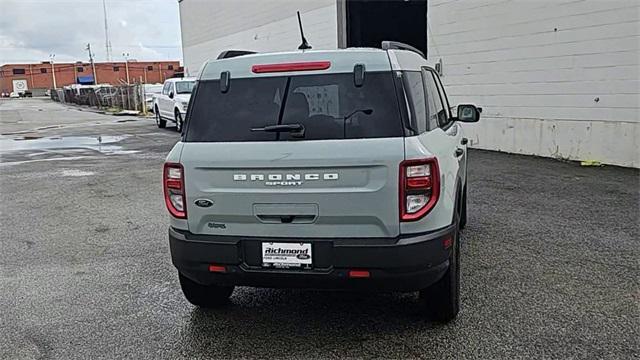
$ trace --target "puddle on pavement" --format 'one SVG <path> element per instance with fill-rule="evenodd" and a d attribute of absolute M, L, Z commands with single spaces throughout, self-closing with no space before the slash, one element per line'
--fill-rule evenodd
<path fill-rule="evenodd" d="M 127 135 L 120 135 L 118 136 L 96 136 L 92 137 L 88 136 L 50 137 L 25 137 L 10 139 L 0 139 L 0 153 L 36 150 L 44 151 L 51 150 L 67 150 L 70 152 L 77 149 L 87 149 L 97 151 L 106 155 L 115 154 L 128 154 L 136 152 L 131 150 L 123 150 L 123 146 L 116 144 L 129 136 Z"/>

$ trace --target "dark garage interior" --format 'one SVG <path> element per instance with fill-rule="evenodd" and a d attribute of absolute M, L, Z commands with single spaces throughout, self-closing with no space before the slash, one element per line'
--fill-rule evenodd
<path fill-rule="evenodd" d="M 391 1 L 378 1 L 346 0 L 346 11 L 347 47 L 380 47 L 381 42 L 387 40 L 403 42 L 415 47 L 427 54 L 427 0 L 415 0 L 405 1 L 401 0 Z"/>

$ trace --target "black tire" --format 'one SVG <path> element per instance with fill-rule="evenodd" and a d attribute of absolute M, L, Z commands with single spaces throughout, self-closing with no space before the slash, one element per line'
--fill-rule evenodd
<path fill-rule="evenodd" d="M 460 220 L 460 226 L 459 226 L 461 230 L 465 228 L 466 227 L 467 219 L 467 189 L 466 184 L 463 190 L 463 191 L 461 207 Z"/>
<path fill-rule="evenodd" d="M 180 133 L 182 132 L 183 122 L 182 116 L 181 115 L 179 111 L 175 111 L 175 117 L 176 127 L 176 131 Z"/>
<path fill-rule="evenodd" d="M 460 235 L 458 225 L 454 234 L 453 247 L 449 260 L 449 268 L 442 278 L 427 288 L 420 291 L 420 301 L 426 316 L 431 320 L 443 323 L 450 322 L 456 318 L 460 309 L 460 243 L 459 239 Z"/>
<path fill-rule="evenodd" d="M 166 126 L 166 120 L 163 120 L 160 116 L 157 105 L 154 108 L 155 120 L 158 127 L 159 128 L 165 128 Z"/>
<path fill-rule="evenodd" d="M 213 308 L 222 306 L 228 303 L 230 297 L 234 289 L 233 286 L 202 285 L 193 281 L 181 274 L 179 274 L 180 283 L 184 296 L 191 304 L 205 308 Z"/>

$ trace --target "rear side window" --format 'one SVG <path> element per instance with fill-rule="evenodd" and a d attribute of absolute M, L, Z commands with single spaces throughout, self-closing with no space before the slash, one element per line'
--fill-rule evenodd
<path fill-rule="evenodd" d="M 393 137 L 403 136 L 403 129 L 391 71 L 366 73 L 364 85 L 355 87 L 353 73 L 318 75 L 308 75 L 230 79 L 228 92 L 221 92 L 219 80 L 198 82 L 187 124 L 186 142 L 262 141 L 293 140 L 288 132 L 272 133 L 250 130 L 272 125 L 302 124 L 305 129 L 305 137 L 294 140 L 312 140 Z"/>
<path fill-rule="evenodd" d="M 411 127 L 416 130 L 418 134 L 425 132 L 428 129 L 427 124 L 427 107 L 423 81 L 423 77 L 421 72 L 413 71 L 405 71 L 402 75 L 403 83 L 407 99 L 411 120 L 410 118 Z"/>
<path fill-rule="evenodd" d="M 448 119 L 447 112 L 445 111 L 445 107 L 439 95 L 439 91 L 434 78 L 432 74 L 427 71 L 424 76 L 425 82 L 425 86 L 428 94 L 427 99 L 429 107 L 429 122 L 433 127 L 434 122 L 439 127 L 443 127 L 447 125 Z"/>

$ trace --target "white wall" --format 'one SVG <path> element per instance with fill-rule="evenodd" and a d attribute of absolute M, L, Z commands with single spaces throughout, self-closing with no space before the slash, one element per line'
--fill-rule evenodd
<path fill-rule="evenodd" d="M 429 0 L 429 60 L 443 59 L 444 82 L 453 103 L 475 103 L 484 109 L 481 123 L 465 127 L 473 145 L 479 148 L 578 160 L 592 159 L 611 164 L 640 167 L 640 36 L 640 0 L 559 0 L 531 1 L 509 0 Z"/>
<path fill-rule="evenodd" d="M 185 69 L 192 75 L 196 75 L 200 67 L 206 60 L 217 57 L 221 51 L 231 49 L 261 51 L 259 52 L 294 50 L 301 44 L 296 11 L 300 11 L 307 40 L 314 49 L 335 49 L 337 45 L 337 0 L 299 0 L 295 1 L 279 0 L 181 0 L 180 5 L 180 12 Z"/>
<path fill-rule="evenodd" d="M 484 108 L 481 123 L 465 126 L 473 147 L 575 160 L 596 160 L 609 164 L 640 167 L 640 0 L 429 0 L 428 56 L 431 61 L 443 58 L 444 82 L 453 103 L 474 103 Z M 332 49 L 338 46 L 338 0 L 181 0 L 180 7 L 185 68 L 193 76 L 202 64 L 227 49 L 278 51 L 296 49 L 300 42 L 295 11 L 301 10 L 307 38 L 314 49 Z"/>

